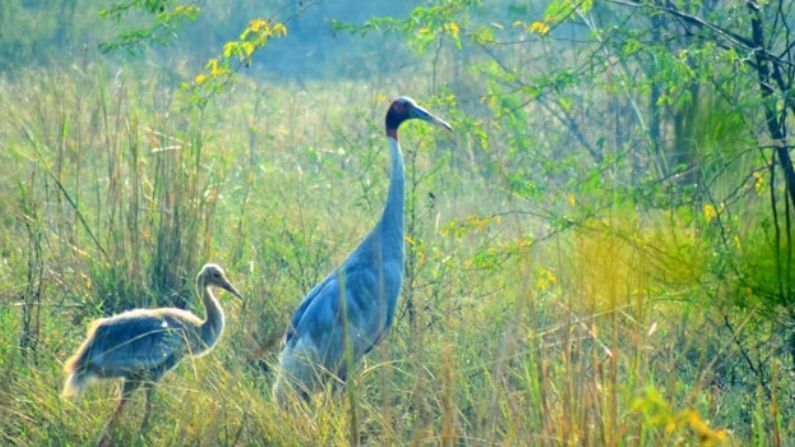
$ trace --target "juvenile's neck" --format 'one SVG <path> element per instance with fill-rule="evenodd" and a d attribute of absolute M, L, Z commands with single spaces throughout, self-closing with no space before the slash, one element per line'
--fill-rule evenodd
<path fill-rule="evenodd" d="M 222 308 L 213 294 L 211 289 L 204 279 L 202 274 L 197 279 L 197 287 L 198 291 L 202 296 L 206 315 L 201 327 L 200 336 L 203 346 L 198 347 L 200 351 L 205 351 L 210 349 L 215 345 L 223 331 L 225 322 Z"/>

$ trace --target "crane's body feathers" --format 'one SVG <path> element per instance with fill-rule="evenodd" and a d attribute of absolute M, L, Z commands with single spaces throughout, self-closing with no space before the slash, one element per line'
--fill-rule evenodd
<path fill-rule="evenodd" d="M 397 141 L 390 139 L 389 143 L 392 160 L 392 176 L 384 213 L 375 228 L 354 250 L 343 263 L 308 293 L 293 316 L 285 338 L 285 347 L 280 357 L 280 372 L 273 390 L 278 400 L 284 401 L 287 382 L 305 395 L 316 391 L 329 377 L 346 378 L 345 335 L 347 335 L 353 359 L 355 362 L 382 340 L 392 323 L 402 281 L 404 252 L 403 243 L 403 162 Z"/>
<path fill-rule="evenodd" d="M 402 266 L 398 261 L 385 264 L 380 273 L 364 268 L 355 259 L 357 252 L 340 269 L 336 270 L 314 288 L 302 303 L 293 318 L 292 326 L 287 335 L 286 346 L 294 349 L 298 341 L 296 334 L 302 334 L 312 340 L 314 345 L 325 348 L 320 354 L 321 365 L 327 369 L 332 370 L 340 365 L 335 363 L 341 359 L 343 323 L 347 321 L 348 326 L 347 330 L 350 337 L 355 359 L 371 349 L 391 326 L 398 297 L 402 275 Z M 384 296 L 387 300 L 374 300 L 375 296 Z M 345 297 L 345 309 L 339 297 Z"/>

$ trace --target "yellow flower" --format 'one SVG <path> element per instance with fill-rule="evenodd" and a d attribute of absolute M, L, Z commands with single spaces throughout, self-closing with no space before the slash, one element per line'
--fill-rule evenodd
<path fill-rule="evenodd" d="M 703 206 L 703 210 L 704 218 L 706 222 L 710 222 L 715 218 L 719 215 L 718 214 L 716 208 L 711 204 L 706 204 Z"/>
<path fill-rule="evenodd" d="M 271 29 L 271 31 L 272 35 L 277 36 L 282 36 L 287 35 L 287 30 L 286 26 L 282 23 L 275 23 Z"/>
<path fill-rule="evenodd" d="M 263 19 L 255 19 L 250 22 L 249 29 L 250 27 L 251 31 L 257 33 L 263 30 L 268 28 L 268 21 Z"/>
<path fill-rule="evenodd" d="M 537 21 L 530 24 L 526 29 L 529 32 L 533 33 L 537 33 L 543 36 L 550 32 L 550 27 L 546 23 Z"/>
<path fill-rule="evenodd" d="M 545 292 L 557 284 L 557 280 L 554 274 L 550 271 L 541 267 L 537 273 L 536 288 L 541 292 Z"/>
<path fill-rule="evenodd" d="M 458 37 L 460 30 L 460 28 L 457 23 L 453 22 L 448 22 L 442 27 L 447 31 L 454 37 Z"/>
<path fill-rule="evenodd" d="M 701 418 L 695 411 L 685 411 L 683 414 L 691 430 L 697 435 L 701 445 L 706 446 L 712 445 L 720 443 L 724 443 L 728 440 L 728 436 L 726 430 L 714 430 L 705 422 Z"/>
<path fill-rule="evenodd" d="M 759 197 L 765 193 L 765 178 L 763 174 L 759 172 L 753 172 L 753 176 L 755 180 L 755 184 L 754 185 L 756 193 Z"/>

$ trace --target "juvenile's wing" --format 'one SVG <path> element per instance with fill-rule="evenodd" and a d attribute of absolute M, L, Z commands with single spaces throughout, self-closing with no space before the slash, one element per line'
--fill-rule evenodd
<path fill-rule="evenodd" d="M 112 376 L 126 375 L 146 371 L 152 371 L 173 364 L 175 357 L 181 356 L 188 345 L 187 335 L 184 328 L 163 316 L 139 313 L 124 314 L 101 321 L 96 328 L 87 346 L 87 366 L 99 370 L 100 374 Z"/>

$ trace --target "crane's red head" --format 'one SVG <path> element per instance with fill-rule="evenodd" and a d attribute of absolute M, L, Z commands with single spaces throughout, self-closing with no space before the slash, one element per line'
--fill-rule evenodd
<path fill-rule="evenodd" d="M 405 121 L 411 119 L 421 119 L 447 129 L 451 131 L 451 126 L 446 122 L 433 115 L 425 109 L 416 104 L 415 100 L 402 96 L 394 100 L 387 112 L 385 121 L 386 127 L 386 135 L 396 140 L 398 139 L 398 127 Z"/>

